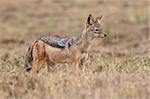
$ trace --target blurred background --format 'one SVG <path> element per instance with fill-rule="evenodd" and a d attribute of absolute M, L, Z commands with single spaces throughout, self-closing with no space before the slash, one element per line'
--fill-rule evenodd
<path fill-rule="evenodd" d="M 1 47 L 0 52 L 2 54 L 6 52 L 13 52 L 19 54 L 24 55 L 27 49 L 29 44 L 34 40 L 41 36 L 46 35 L 58 35 L 63 37 L 66 36 L 73 36 L 79 34 L 83 29 L 85 20 L 89 13 L 93 14 L 93 16 L 103 15 L 101 23 L 103 27 L 104 31 L 108 33 L 108 37 L 104 39 L 95 41 L 96 46 L 93 48 L 98 49 L 103 52 L 108 51 L 114 53 L 116 52 L 132 54 L 142 54 L 147 52 L 148 48 L 148 27 L 149 29 L 148 22 L 148 0 L 0 0 L 0 43 Z"/>
<path fill-rule="evenodd" d="M 150 51 L 149 32 L 148 17 L 149 19 L 148 12 L 149 0 L 0 0 L 0 99 L 61 99 L 85 99 L 149 99 L 150 92 L 149 88 L 150 60 L 147 56 Z M 47 67 L 43 68 L 37 76 L 33 77 L 28 72 L 24 72 L 24 57 L 30 44 L 39 37 L 46 35 L 56 35 L 62 37 L 78 35 L 83 30 L 86 18 L 90 13 L 94 16 L 104 15 L 101 21 L 102 29 L 109 35 L 105 38 L 97 39 L 94 44 L 90 53 L 91 64 L 86 67 L 87 71 L 81 73 L 80 75 L 76 75 L 68 73 L 66 64 L 57 64 L 54 69 L 54 72 L 47 72 Z"/>

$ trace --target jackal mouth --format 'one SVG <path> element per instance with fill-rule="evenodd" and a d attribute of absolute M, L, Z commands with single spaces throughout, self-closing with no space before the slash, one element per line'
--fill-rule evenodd
<path fill-rule="evenodd" d="M 96 34 L 102 34 L 99 32 L 93 32 Z"/>
<path fill-rule="evenodd" d="M 99 37 L 103 38 L 107 36 L 105 33 L 97 32 L 93 32 L 98 35 L 96 36 Z"/>

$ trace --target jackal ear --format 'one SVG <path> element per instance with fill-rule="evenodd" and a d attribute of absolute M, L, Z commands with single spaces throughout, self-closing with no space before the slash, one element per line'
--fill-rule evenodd
<path fill-rule="evenodd" d="M 90 13 L 86 20 L 86 25 L 92 25 L 94 23 L 94 19 L 92 15 Z"/>
<path fill-rule="evenodd" d="M 100 23 L 101 18 L 102 20 L 102 16 L 103 15 L 99 16 L 96 18 L 96 22 Z"/>

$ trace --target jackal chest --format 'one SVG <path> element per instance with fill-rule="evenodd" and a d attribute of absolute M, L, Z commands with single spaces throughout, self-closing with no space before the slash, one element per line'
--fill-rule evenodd
<path fill-rule="evenodd" d="M 84 59 L 84 60 L 88 60 L 89 54 L 87 53 L 83 53 L 78 56 L 79 58 L 79 60 Z"/>
<path fill-rule="evenodd" d="M 73 57 L 73 59 L 79 59 L 77 60 L 83 59 L 87 59 L 88 58 L 89 46 L 82 47 L 80 46 L 73 46 L 71 49 L 71 57 Z"/>

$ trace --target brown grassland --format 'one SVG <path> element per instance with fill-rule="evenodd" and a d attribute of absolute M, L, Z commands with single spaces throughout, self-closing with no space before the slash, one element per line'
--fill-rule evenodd
<path fill-rule="evenodd" d="M 0 99 L 149 99 L 150 97 L 150 49 L 149 36 L 148 13 L 148 0 L 0 0 L 0 70 Z M 87 66 L 85 73 L 73 74 L 67 74 L 67 64 L 59 64 L 55 66 L 54 71 L 48 73 L 46 67 L 43 68 L 38 75 L 33 77 L 31 74 L 24 71 L 24 57 L 30 43 L 40 36 L 47 35 L 71 36 L 79 34 L 83 30 L 85 19 L 90 12 L 95 16 L 103 14 L 102 23 L 104 30 L 109 35 L 105 38 L 96 40 L 90 52 L 90 58 L 92 63 Z"/>

